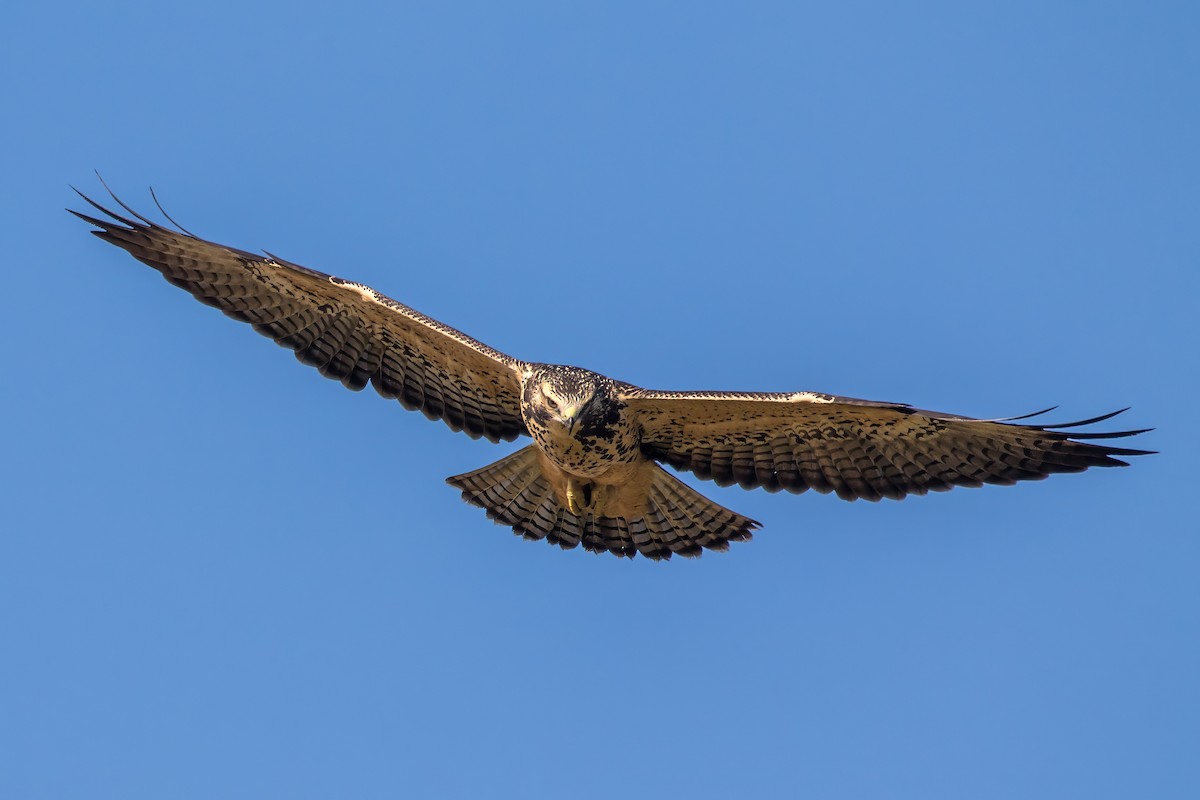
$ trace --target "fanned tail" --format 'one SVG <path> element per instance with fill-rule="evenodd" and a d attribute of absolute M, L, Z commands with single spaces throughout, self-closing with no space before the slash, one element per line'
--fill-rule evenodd
<path fill-rule="evenodd" d="M 485 509 L 490 520 L 512 527 L 515 533 L 531 540 L 543 540 L 569 550 L 581 544 L 588 550 L 632 558 L 636 553 L 655 560 L 667 560 L 673 555 L 692 557 L 700 555 L 703 549 L 725 551 L 731 542 L 749 540 L 759 523 L 710 501 L 650 461 L 641 469 L 638 484 L 645 497 L 641 513 L 607 517 L 602 511 L 585 510 L 580 514 L 571 513 L 560 501 L 550 479 L 544 473 L 536 449 L 531 445 L 479 470 L 448 478 L 446 482 L 460 489 L 465 501 Z"/>

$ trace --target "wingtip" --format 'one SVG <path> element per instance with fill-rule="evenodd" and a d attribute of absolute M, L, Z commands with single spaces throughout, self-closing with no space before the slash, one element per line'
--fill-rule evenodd
<path fill-rule="evenodd" d="M 139 223 L 118 214 L 94 200 L 74 187 L 72 187 L 83 200 L 89 205 L 104 215 L 119 223 L 126 225 L 133 229 L 140 227 Z M 84 217 L 94 224 L 106 225 L 112 223 L 99 223 L 95 220 L 90 218 Z M 135 213 L 134 216 L 140 216 Z"/>
<path fill-rule="evenodd" d="M 1124 431 L 1102 432 L 1060 433 L 1057 431 L 1049 431 L 1052 433 L 1057 433 L 1064 437 L 1075 440 L 1088 440 L 1113 439 L 1130 437 L 1149 432 L 1152 428 L 1151 428 Z"/>
<path fill-rule="evenodd" d="M 164 208 L 160 202 L 152 185 L 149 189 L 150 194 L 156 206 L 162 215 L 182 233 L 193 238 L 199 238 L 189 230 L 176 221 Z"/>
<path fill-rule="evenodd" d="M 104 221 L 81 212 L 75 210 L 68 207 L 69 208 L 64 208 L 64 210 L 91 225 L 102 228 L 111 223 L 105 223 Z M 98 231 L 93 231 L 93 233 L 98 233 Z"/>
<path fill-rule="evenodd" d="M 1056 404 L 1041 410 L 1009 418 L 1003 421 L 1011 421 L 1028 419 L 1049 413 L 1058 409 L 1059 405 Z"/>
<path fill-rule="evenodd" d="M 1128 406 L 1117 410 L 1087 419 L 1065 423 L 1036 426 L 1046 430 L 1058 430 L 1070 428 L 1080 427 L 1105 421 L 1113 418 L 1130 410 L 1132 406 Z"/>
<path fill-rule="evenodd" d="M 97 204 L 93 200 L 74 184 L 68 184 L 68 187 L 74 192 L 83 200 L 96 208 Z"/>

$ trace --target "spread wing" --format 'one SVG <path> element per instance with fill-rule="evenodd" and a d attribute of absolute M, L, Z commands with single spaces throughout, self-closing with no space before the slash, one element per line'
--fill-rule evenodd
<path fill-rule="evenodd" d="M 1001 420 L 981 420 L 915 409 L 906 405 L 875 402 L 808 392 L 759 394 L 654 391 L 628 386 L 622 396 L 642 425 L 642 449 L 648 456 L 724 485 L 803 492 L 810 488 L 851 500 L 893 498 L 985 483 L 1010 484 L 1062 472 L 1079 472 L 1093 466 L 1125 466 L 1116 456 L 1144 455 L 1151 452 L 1078 442 L 1129 436 L 1145 432 L 1067 433 L 1062 431 L 1105 420 L 1121 412 L 1061 425 L 1031 425 L 1014 422 L 1037 415 Z"/>
<path fill-rule="evenodd" d="M 380 394 L 476 438 L 511 440 L 526 432 L 520 413 L 520 379 L 524 364 L 367 287 L 272 257 L 262 256 L 203 240 L 184 231 L 175 232 L 139 215 L 114 196 L 114 200 L 135 219 L 124 218 L 81 194 L 82 198 L 107 217 L 100 219 L 71 211 L 97 228 L 95 235 L 122 248 L 207 305 L 215 307 L 295 352 L 298 359 L 357 392 L 370 382 Z"/>

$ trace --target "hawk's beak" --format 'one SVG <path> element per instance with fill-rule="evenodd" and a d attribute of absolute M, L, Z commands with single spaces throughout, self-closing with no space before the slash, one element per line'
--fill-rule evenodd
<path fill-rule="evenodd" d="M 569 434 L 573 432 L 578 422 L 579 407 L 576 406 L 569 406 L 564 409 L 562 419 L 567 425 Z"/>

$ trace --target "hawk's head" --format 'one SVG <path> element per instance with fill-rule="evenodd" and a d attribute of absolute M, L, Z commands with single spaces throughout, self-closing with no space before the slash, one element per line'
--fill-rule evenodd
<path fill-rule="evenodd" d="M 525 381 L 523 395 L 523 411 L 528 421 L 543 427 L 560 427 L 573 435 L 579 428 L 592 428 L 603 418 L 610 416 L 613 401 L 611 381 L 598 374 L 580 368 L 557 365 L 542 365 Z"/>
<path fill-rule="evenodd" d="M 603 474 L 615 464 L 628 463 L 638 458 L 639 433 L 632 419 L 622 413 L 626 407 L 620 396 L 618 384 L 606 377 L 577 367 L 554 365 L 539 365 L 524 379 L 521 410 L 527 428 L 544 454 L 561 468 L 575 475 L 594 476 Z"/>

